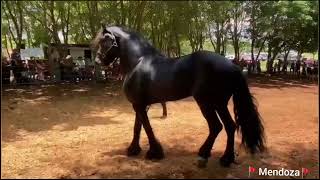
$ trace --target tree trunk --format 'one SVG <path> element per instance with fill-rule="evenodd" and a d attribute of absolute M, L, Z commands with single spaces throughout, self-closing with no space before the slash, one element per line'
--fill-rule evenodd
<path fill-rule="evenodd" d="M 154 23 L 155 22 L 151 21 L 151 37 L 153 44 L 153 45 L 157 46 L 156 41 L 155 34 L 154 30 L 155 32 L 154 27 Z"/>
<path fill-rule="evenodd" d="M 13 33 L 9 25 L 9 30 L 15 43 L 16 43 L 16 48 L 20 53 L 20 50 L 22 42 L 23 21 L 23 11 L 21 7 L 21 1 L 13 2 L 12 2 L 5 1 L 5 4 L 4 4 L 8 11 L 4 11 L 7 17 L 9 23 L 10 25 L 9 19 L 11 19 L 13 23 L 14 27 L 16 31 L 16 37 Z M 15 16 L 13 11 L 18 11 L 18 17 Z M 11 6 L 16 6 L 18 8 L 16 9 L 13 8 L 12 10 L 11 7 L 10 7 L 12 3 L 14 4 Z"/>
<path fill-rule="evenodd" d="M 192 52 L 195 52 L 195 45 L 193 41 L 192 33 L 190 31 L 189 35 L 189 39 L 190 45 L 192 49 Z"/>
<path fill-rule="evenodd" d="M 235 15 L 234 22 L 233 35 L 232 39 L 233 39 L 234 50 L 235 54 L 235 58 L 238 60 L 240 59 L 239 46 L 238 31 L 238 17 L 239 16 Z"/>
<path fill-rule="evenodd" d="M 31 39 L 32 41 L 31 35 L 29 30 L 27 30 L 27 41 L 29 49 L 31 46 Z"/>
<path fill-rule="evenodd" d="M 270 49 L 270 61 L 269 66 L 268 73 L 272 73 L 273 71 L 273 65 L 274 61 L 277 56 L 279 52 L 279 48 L 277 47 L 275 47 L 274 49 L 273 47 L 273 51 L 271 47 Z M 268 52 L 268 57 L 269 55 L 269 50 Z"/>
<path fill-rule="evenodd" d="M 288 63 L 287 62 L 288 57 L 290 50 L 289 48 L 286 52 L 285 50 L 284 63 Z"/>
<path fill-rule="evenodd" d="M 297 60 L 300 61 L 302 56 L 302 52 L 303 53 L 300 49 L 298 52 Z"/>
<path fill-rule="evenodd" d="M 251 43 L 251 60 L 254 61 L 255 59 L 254 54 L 254 50 L 255 40 L 256 39 L 252 38 Z"/>
<path fill-rule="evenodd" d="M 126 17 L 125 10 L 123 2 L 123 0 L 120 0 L 120 6 L 121 14 L 120 12 L 121 18 L 121 25 L 125 26 L 126 23 L 125 22 Z"/>
<path fill-rule="evenodd" d="M 210 25 L 208 25 L 209 32 L 208 30 L 209 34 L 208 32 L 209 35 L 209 38 L 212 45 L 214 49 L 214 51 L 216 51 L 216 47 L 211 33 Z"/>
<path fill-rule="evenodd" d="M 178 35 L 177 31 L 174 31 L 175 38 L 176 42 L 176 47 L 178 52 L 177 53 L 179 54 L 177 54 L 179 58 L 181 55 L 181 48 L 179 39 L 179 35 Z"/>
<path fill-rule="evenodd" d="M 203 41 L 204 43 L 203 39 L 204 39 L 201 31 L 199 39 L 199 50 L 203 50 Z"/>
<path fill-rule="evenodd" d="M 217 27 L 216 38 L 216 46 L 215 53 L 219 53 L 220 55 L 221 43 L 221 36 L 220 29 L 220 25 L 217 21 L 216 26 L 217 26 L 216 29 Z"/>
<path fill-rule="evenodd" d="M 273 62 L 273 60 L 271 64 L 271 55 L 272 51 L 270 41 L 268 44 L 268 53 L 266 66 L 268 66 L 266 68 L 268 73 L 271 73 L 271 68 L 269 67 L 272 67 Z"/>
<path fill-rule="evenodd" d="M 65 39 L 64 37 L 65 42 L 63 43 L 68 44 L 69 42 L 69 37 L 68 39 L 69 33 L 69 29 L 70 19 L 70 15 L 71 7 L 70 6 L 72 5 L 69 4 L 70 2 L 68 4 L 67 12 L 66 25 Z"/>
<path fill-rule="evenodd" d="M 13 46 L 11 36 L 9 35 L 8 37 L 11 50 L 12 48 L 13 50 Z"/>
<path fill-rule="evenodd" d="M 136 29 L 139 33 L 140 32 L 142 28 L 143 16 L 144 10 L 146 6 L 146 1 L 142 1 L 140 5 L 139 6 L 139 12 L 137 16 L 136 17 L 136 22 L 135 20 L 136 24 Z"/>
<path fill-rule="evenodd" d="M 266 39 L 265 37 L 259 49 L 257 56 L 255 60 L 257 61 L 261 52 L 263 47 L 264 47 L 264 44 L 266 40 Z"/>
<path fill-rule="evenodd" d="M 10 54 L 8 48 L 8 41 L 7 34 L 4 35 L 5 41 L 5 46 L 7 53 L 9 57 L 7 58 L 10 58 Z"/>
<path fill-rule="evenodd" d="M 17 40 L 10 26 L 8 26 L 9 31 L 11 36 L 9 36 L 10 38 L 10 42 L 11 48 L 14 48 L 12 43 L 12 39 L 15 43 L 16 44 L 17 44 Z M 10 24 L 9 18 L 8 20 L 8 24 Z"/>
<path fill-rule="evenodd" d="M 254 55 L 254 50 L 255 38 L 252 38 L 251 45 L 251 65 L 249 69 L 248 73 L 251 73 L 253 70 L 254 72 L 254 70 L 256 63 Z"/>
<path fill-rule="evenodd" d="M 129 9 L 128 7 L 129 11 L 127 12 L 128 14 L 127 18 L 128 20 L 128 27 L 132 29 L 134 28 L 133 26 L 134 24 L 133 19 L 134 21 L 133 17 L 135 16 L 131 13 L 136 12 L 134 6 L 134 4 L 137 2 L 134 2 L 134 3 L 129 1 L 128 4 L 129 2 Z"/>
<path fill-rule="evenodd" d="M 97 12 L 94 12 L 92 5 L 93 2 L 91 1 L 86 1 L 87 8 L 89 12 L 89 27 L 91 36 L 94 37 L 96 32 L 95 29 L 95 22 L 94 24 L 95 18 L 95 13 Z"/>
<path fill-rule="evenodd" d="M 22 3 L 20 0 L 18 3 L 17 1 L 17 5 L 19 13 L 19 25 L 20 23 L 19 31 L 17 31 L 18 39 L 18 49 L 20 49 L 22 44 L 22 38 L 23 26 L 24 26 L 23 22 L 24 20 L 23 15 L 23 11 L 21 7 L 21 3 Z"/>
<path fill-rule="evenodd" d="M 254 49 L 256 40 L 255 25 L 255 13 L 254 6 L 255 8 L 254 3 L 256 2 L 250 2 L 252 3 L 251 6 L 250 11 L 251 9 L 251 28 L 252 26 L 251 35 L 251 59 L 254 63 L 255 60 L 254 55 Z"/>
<path fill-rule="evenodd" d="M 240 57 L 239 46 L 238 40 L 236 40 L 234 45 L 235 55 L 236 59 L 238 59 L 239 61 Z"/>

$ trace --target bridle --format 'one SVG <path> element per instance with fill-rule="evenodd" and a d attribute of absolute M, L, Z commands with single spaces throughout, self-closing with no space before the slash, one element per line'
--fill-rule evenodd
<path fill-rule="evenodd" d="M 104 59 L 106 55 L 107 57 L 108 52 L 114 47 L 118 47 L 118 44 L 117 44 L 115 36 L 110 32 L 109 34 L 113 35 L 112 36 L 113 42 L 111 46 L 104 52 L 102 54 L 100 51 L 100 55 L 104 55 L 103 56 Z"/>
<path fill-rule="evenodd" d="M 106 54 L 114 47 L 118 47 L 118 45 L 116 41 L 116 40 L 115 38 L 111 46 L 110 45 L 110 49 L 109 47 L 108 50 L 104 53 Z"/>

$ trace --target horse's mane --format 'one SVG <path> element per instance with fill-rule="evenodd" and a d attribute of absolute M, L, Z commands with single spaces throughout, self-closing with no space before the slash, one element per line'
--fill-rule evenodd
<path fill-rule="evenodd" d="M 90 46 L 93 50 L 97 50 L 99 46 L 99 43 L 103 36 L 102 31 L 102 27 L 98 32 L 94 39 L 91 41 Z"/>
<path fill-rule="evenodd" d="M 133 41 L 138 42 L 142 51 L 147 55 L 156 55 L 165 57 L 165 55 L 164 55 L 158 50 L 148 41 L 139 33 L 131 30 L 129 30 L 125 27 L 121 26 L 110 26 L 106 28 L 106 29 L 111 32 L 117 37 L 120 38 L 124 38 L 128 40 L 129 41 Z M 91 43 L 91 47 L 94 49 L 97 49 L 100 41 L 103 37 L 103 29 L 101 28 L 94 39 Z"/>

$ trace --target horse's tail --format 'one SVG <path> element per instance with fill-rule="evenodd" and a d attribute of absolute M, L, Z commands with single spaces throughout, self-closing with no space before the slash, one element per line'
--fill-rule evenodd
<path fill-rule="evenodd" d="M 241 129 L 242 139 L 242 143 L 245 148 L 249 150 L 252 155 L 259 150 L 261 152 L 265 150 L 265 144 L 264 129 L 260 115 L 254 102 L 255 98 L 251 94 L 246 80 L 243 74 L 238 74 L 237 77 L 238 81 L 237 86 L 234 91 L 233 96 L 234 107 L 235 119 L 237 126 L 237 130 Z"/>

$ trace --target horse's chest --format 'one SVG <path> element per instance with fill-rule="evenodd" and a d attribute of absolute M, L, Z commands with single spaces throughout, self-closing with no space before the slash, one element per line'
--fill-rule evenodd
<path fill-rule="evenodd" d="M 132 103 L 139 103 L 143 101 L 147 101 L 148 95 L 149 84 L 150 80 L 145 76 L 142 75 L 144 74 L 134 74 L 131 76 L 126 76 L 125 81 L 124 79 L 123 89 L 124 93 L 129 101 Z"/>

